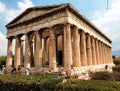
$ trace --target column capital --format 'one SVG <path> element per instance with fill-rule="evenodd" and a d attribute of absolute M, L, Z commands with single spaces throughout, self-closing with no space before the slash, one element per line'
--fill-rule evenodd
<path fill-rule="evenodd" d="M 75 25 L 71 25 L 72 28 L 76 30 L 77 29 L 79 28 Z"/>
<path fill-rule="evenodd" d="M 72 25 L 69 23 L 64 23 L 64 26 L 67 27 L 67 26 L 70 27 Z"/>
<path fill-rule="evenodd" d="M 90 34 L 89 33 L 85 33 L 86 38 L 87 37 L 90 37 Z"/>

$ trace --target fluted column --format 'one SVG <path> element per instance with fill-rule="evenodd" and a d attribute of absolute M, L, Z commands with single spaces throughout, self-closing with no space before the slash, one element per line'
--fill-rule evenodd
<path fill-rule="evenodd" d="M 104 54 L 103 43 L 101 41 L 101 46 L 102 58 L 102 64 L 104 64 Z"/>
<path fill-rule="evenodd" d="M 35 40 L 36 38 L 35 45 L 36 43 L 35 48 L 35 57 L 34 62 L 36 70 L 37 69 L 42 68 L 42 38 L 39 32 L 40 31 L 36 31 L 36 35 L 35 38 L 36 36 Z"/>
<path fill-rule="evenodd" d="M 71 39 L 71 33 L 70 24 L 66 24 L 65 23 L 64 28 L 63 34 L 64 32 L 63 36 L 64 35 L 63 39 L 64 37 L 64 67 L 67 68 L 71 68 L 69 67 L 73 64 L 72 57 L 72 52 Z"/>
<path fill-rule="evenodd" d="M 111 47 L 109 47 L 110 59 L 110 63 L 113 63 L 112 52 L 112 51 Z"/>
<path fill-rule="evenodd" d="M 99 53 L 99 64 L 101 64 L 101 60 L 102 62 L 101 57 L 101 43 L 99 39 L 98 43 L 98 47 Z"/>
<path fill-rule="evenodd" d="M 106 45 L 106 51 L 107 63 L 109 63 L 109 59 L 108 52 L 108 45 Z"/>
<path fill-rule="evenodd" d="M 107 47 L 107 57 L 108 61 L 107 61 L 109 64 L 109 55 L 108 44 Z"/>
<path fill-rule="evenodd" d="M 23 68 L 24 64 L 24 58 L 23 51 L 24 41 L 21 40 L 21 55 L 20 53 L 21 57 L 21 61 L 20 64 Z"/>
<path fill-rule="evenodd" d="M 105 54 L 104 47 L 104 43 L 102 43 L 103 55 L 103 65 L 105 62 Z"/>
<path fill-rule="evenodd" d="M 12 38 L 9 38 L 8 41 L 7 54 L 6 64 L 6 68 L 12 66 Z"/>
<path fill-rule="evenodd" d="M 47 57 L 47 38 L 45 38 L 44 41 L 44 45 L 43 56 L 44 54 L 43 59 L 43 64 L 46 65 L 47 60 L 48 62 Z"/>
<path fill-rule="evenodd" d="M 15 52 L 15 56 L 14 65 L 15 67 L 19 67 L 17 66 L 20 65 L 21 59 L 21 43 L 20 36 L 19 38 L 17 35 L 16 40 Z"/>
<path fill-rule="evenodd" d="M 93 65 L 97 64 L 96 61 L 96 50 L 94 37 L 91 37 L 91 43 L 92 55 L 92 63 Z"/>
<path fill-rule="evenodd" d="M 79 44 L 80 40 L 79 41 L 80 37 L 78 33 L 78 28 L 75 26 L 74 25 L 72 32 L 72 36 L 73 40 L 72 42 L 72 46 L 73 52 L 72 50 L 73 60 L 73 66 L 78 67 L 81 65 L 80 58 L 80 48 Z"/>
<path fill-rule="evenodd" d="M 106 45 L 104 46 L 105 54 L 105 63 L 107 63 L 107 56 Z"/>
<path fill-rule="evenodd" d="M 86 34 L 86 46 L 87 58 L 87 65 L 92 65 L 92 57 L 91 46 L 91 42 L 90 35 L 88 34 Z"/>
<path fill-rule="evenodd" d="M 105 64 L 105 59 L 106 61 L 105 56 L 105 44 L 103 42 L 103 57 L 104 61 L 103 59 L 103 64 Z"/>
<path fill-rule="evenodd" d="M 50 28 L 50 38 L 49 51 L 49 68 L 54 71 L 56 71 L 57 66 L 56 53 L 56 38 L 53 28 Z"/>
<path fill-rule="evenodd" d="M 85 32 L 83 31 L 81 31 L 80 38 L 81 36 L 80 40 L 80 44 L 81 56 L 81 64 L 82 66 L 86 66 L 87 64 L 87 60 L 86 49 L 86 45 Z"/>
<path fill-rule="evenodd" d="M 98 44 L 98 40 L 96 38 L 95 40 L 96 52 L 96 63 L 99 64 L 99 51 Z"/>
<path fill-rule="evenodd" d="M 25 52 L 24 63 L 24 67 L 30 68 L 31 64 L 30 66 L 31 60 L 31 51 L 30 40 L 28 39 L 30 39 L 29 35 L 26 34 L 25 37 Z"/>
<path fill-rule="evenodd" d="M 109 63 L 112 63 L 113 62 L 112 55 L 111 47 L 109 45 L 108 48 L 108 53 L 109 59 Z"/>

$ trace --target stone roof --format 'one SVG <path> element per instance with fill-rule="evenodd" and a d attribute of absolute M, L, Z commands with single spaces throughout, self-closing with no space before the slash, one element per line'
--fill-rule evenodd
<path fill-rule="evenodd" d="M 71 4 L 68 3 L 66 4 L 52 5 L 48 6 L 50 5 L 46 6 L 41 6 L 31 7 L 25 10 L 25 11 L 15 18 L 5 26 L 8 28 L 11 26 L 14 26 L 15 24 L 15 22 L 28 13 L 35 10 L 43 11 L 45 12 L 43 12 L 39 15 L 38 16 L 34 16 L 33 18 L 40 17 L 50 14 L 51 14 L 62 9 L 68 8 L 68 10 L 69 10 L 82 20 L 87 24 L 90 26 L 99 33 L 103 36 L 109 41 L 110 41 L 110 44 L 112 42 L 109 38 L 100 31 L 94 24 L 89 21 L 86 17 L 79 13 L 79 11 L 74 8 Z"/>

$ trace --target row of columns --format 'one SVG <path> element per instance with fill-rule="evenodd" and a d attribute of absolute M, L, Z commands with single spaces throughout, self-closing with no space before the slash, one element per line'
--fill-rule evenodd
<path fill-rule="evenodd" d="M 64 45 L 64 48 L 69 51 L 66 51 L 70 53 L 66 53 L 67 55 L 66 59 L 64 61 L 68 63 L 65 63 L 69 65 L 69 66 L 66 67 L 69 67 L 71 65 L 69 64 L 73 64 L 73 66 L 78 67 L 83 66 L 96 65 L 103 64 L 112 63 L 112 58 L 111 47 L 107 45 L 101 41 L 96 38 L 95 38 L 89 34 L 84 32 L 83 30 L 79 30 L 75 25 L 74 27 L 70 29 L 70 25 L 68 23 L 65 28 L 67 27 L 69 29 L 65 30 L 64 31 L 64 36 L 65 38 L 67 35 L 67 42 L 64 37 L 64 41 L 65 43 Z M 66 61 L 68 58 L 68 62 Z M 72 35 L 71 33 L 72 30 Z M 65 44 L 67 45 L 66 47 Z M 72 43 L 72 47 L 71 46 Z M 69 49 L 68 47 L 69 45 Z M 72 48 L 72 50 L 70 49 Z M 71 41 L 72 39 L 72 42 Z"/>
<path fill-rule="evenodd" d="M 88 33 L 86 33 L 82 30 L 78 29 L 76 26 L 72 26 L 68 23 L 66 24 L 64 24 L 62 37 L 63 43 L 63 59 L 64 67 L 66 68 L 70 68 L 70 67 L 73 63 L 73 66 L 77 67 L 84 66 L 95 65 L 108 63 L 112 63 L 112 58 L 111 47 L 110 47 L 96 38 L 95 38 Z M 49 29 L 50 33 L 50 42 L 48 47 L 49 55 L 48 60 L 49 58 L 49 68 L 54 70 L 55 69 L 57 68 L 56 51 L 56 38 L 55 34 L 54 29 L 51 28 Z M 40 68 L 41 68 L 43 63 L 42 62 L 43 58 L 42 37 L 39 31 L 36 31 L 35 36 L 35 41 L 34 62 L 35 68 L 39 69 Z M 24 67 L 30 67 L 30 64 L 32 53 L 31 45 L 30 36 L 31 35 L 27 34 L 25 36 L 25 50 L 24 63 Z M 20 36 L 17 36 L 16 39 L 15 56 L 15 60 L 14 64 L 15 66 L 20 65 L 21 61 L 22 49 L 21 45 L 22 43 L 20 39 Z M 8 42 L 7 58 L 6 67 L 12 65 L 12 38 L 10 38 L 9 37 Z M 45 43 L 44 48 L 46 45 Z"/>

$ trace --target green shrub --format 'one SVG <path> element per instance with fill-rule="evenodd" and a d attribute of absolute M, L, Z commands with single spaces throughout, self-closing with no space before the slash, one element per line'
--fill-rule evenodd
<path fill-rule="evenodd" d="M 119 72 L 120 72 L 120 65 L 115 65 L 117 66 L 112 67 L 112 70 L 116 72 L 116 71 Z"/>
<path fill-rule="evenodd" d="M 30 76 L 16 75 L 6 74 L 2 74 L 4 75 L 0 75 L 0 84 L 4 84 L 1 86 L 3 87 L 8 90 L 2 90 L 5 91 L 53 91 L 54 87 L 55 89 L 56 84 L 60 82 L 61 80 L 58 78 L 54 78 L 50 76 L 43 76 L 45 75 L 37 76 Z M 0 91 L 2 91 L 1 89 Z"/>
<path fill-rule="evenodd" d="M 56 78 L 52 76 L 40 75 L 35 76 L 37 75 L 31 76 L 14 75 L 8 74 L 2 74 L 4 75 L 0 75 L 0 91 L 119 91 L 120 89 L 120 82 L 111 81 L 107 81 L 103 80 L 102 81 L 96 80 L 69 80 L 65 83 L 62 83 L 60 78 Z"/>
<path fill-rule="evenodd" d="M 105 81 L 101 80 L 103 81 L 95 80 L 73 80 L 75 81 L 70 81 L 66 83 L 61 83 L 56 86 L 56 90 L 54 91 L 120 91 L 120 85 L 119 81 L 118 83 L 114 81 Z"/>
<path fill-rule="evenodd" d="M 120 60 L 113 60 L 113 63 L 116 65 L 120 65 Z"/>
<path fill-rule="evenodd" d="M 115 81 L 120 81 L 120 72 L 114 72 Z"/>
<path fill-rule="evenodd" d="M 1 66 L 6 64 L 6 56 L 0 56 L 0 66 Z"/>
<path fill-rule="evenodd" d="M 90 76 L 91 80 L 114 80 L 114 75 L 113 74 L 106 71 L 99 71 L 101 72 L 90 73 Z"/>

